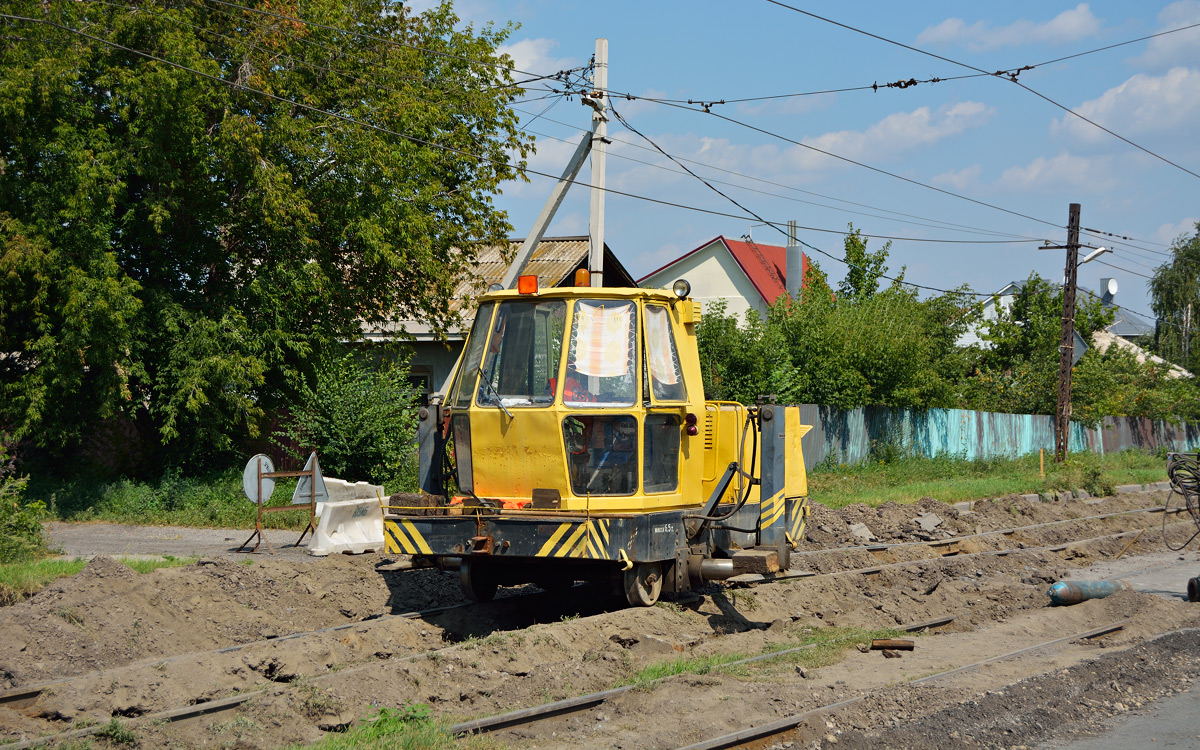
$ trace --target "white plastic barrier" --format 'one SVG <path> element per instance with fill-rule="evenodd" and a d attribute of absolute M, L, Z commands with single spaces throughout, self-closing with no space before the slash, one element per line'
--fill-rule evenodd
<path fill-rule="evenodd" d="M 317 529 L 308 547 L 311 556 L 325 556 L 336 552 L 356 554 L 384 550 L 383 512 L 380 499 L 387 497 L 382 487 L 365 482 L 351 483 L 335 478 L 324 479 L 330 501 L 318 503 L 316 511 L 318 519 Z"/>

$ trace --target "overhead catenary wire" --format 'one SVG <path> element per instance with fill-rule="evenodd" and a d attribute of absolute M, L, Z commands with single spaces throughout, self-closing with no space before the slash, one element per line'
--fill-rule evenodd
<path fill-rule="evenodd" d="M 932 222 L 939 226 L 901 219 L 894 220 L 934 228 L 955 228 L 970 233 L 977 233 L 1039 242 L 1043 238 L 1018 233 L 987 229 L 885 208 L 800 188 L 791 185 L 746 174 L 695 159 L 673 156 L 674 161 L 687 163 L 746 180 L 828 200 L 910 219 Z M 801 200 L 763 191 L 755 191 L 764 194 L 826 208 L 880 218 L 887 218 L 851 211 L 847 209 Z M 610 136 L 615 143 L 645 151 L 658 153 L 651 147 Z M 545 121 L 569 128 L 578 133 L 588 132 L 584 129 L 544 116 Z M 610 156 L 652 166 L 659 166 L 650 162 L 640 161 L 614 151 L 609 151 Z M 568 140 L 533 131 L 533 134 L 564 142 Z M 734 183 L 713 181 L 748 190 L 754 189 Z M 516 111 L 531 115 L 535 113 L 513 107 Z"/>
<path fill-rule="evenodd" d="M 812 91 L 743 97 L 720 97 L 676 99 L 637 95 L 610 90 L 606 91 L 610 96 L 661 103 L 680 103 L 695 104 L 706 103 L 711 106 L 841 93 L 893 88 L 903 90 L 919 84 L 938 83 L 989 76 L 1004 77 L 1068 60 L 1109 50 L 1143 41 L 1200 27 L 1199 22 L 1123 41 L 1036 63 L 1017 66 L 991 72 L 979 72 L 955 76 L 936 76 L 925 79 L 909 78 L 883 84 L 876 82 L 871 84 Z"/>
<path fill-rule="evenodd" d="M 788 231 L 776 223 L 770 222 L 715 187 L 685 166 L 680 164 L 690 174 L 711 189 L 744 211 L 750 214 L 760 222 L 773 228 L 788 236 Z M 930 291 L 936 291 L 944 294 L 957 293 L 964 293 L 904 281 L 900 279 L 882 274 L 877 274 L 877 278 L 883 278 L 896 283 Z M 647 141 L 657 150 L 668 158 L 675 159 L 650 139 L 631 126 L 610 104 L 610 109 L 613 113 L 624 126 Z M 870 271 L 836 256 L 822 249 L 797 239 L 799 243 L 812 250 L 844 264 L 849 267 L 868 272 Z M 982 296 L 982 293 L 966 292 L 974 296 Z M 807 229 L 806 227 L 796 227 Z"/>
<path fill-rule="evenodd" d="M 1195 172 L 1101 125 L 1079 113 L 1020 82 L 1018 75 L 1014 73 L 1005 74 L 1001 70 L 994 74 L 970 64 L 959 61 L 860 29 L 785 3 L 780 0 L 765 0 L 769 3 L 792 11 L 875 39 L 896 46 L 990 76 L 1010 81 L 1023 89 L 1070 114 L 1138 149 L 1200 180 L 1200 173 Z"/>

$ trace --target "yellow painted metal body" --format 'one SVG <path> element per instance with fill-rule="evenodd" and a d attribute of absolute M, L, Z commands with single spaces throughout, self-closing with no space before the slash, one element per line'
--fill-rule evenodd
<path fill-rule="evenodd" d="M 559 512 L 620 513 L 682 509 L 704 504 L 730 462 L 737 461 L 750 475 L 759 476 L 757 434 L 749 426 L 747 408 L 737 403 L 705 402 L 696 335 L 700 303 L 653 289 L 553 288 L 528 296 L 512 291 L 491 292 L 481 297 L 480 316 L 470 337 L 489 336 L 479 356 L 484 362 L 497 345 L 498 312 L 505 303 L 561 300 L 566 307 L 557 362 L 552 363 L 554 400 L 543 403 L 502 403 L 499 394 L 488 404 L 482 366 L 473 372 L 466 363 L 447 400 L 453 419 L 469 419 L 471 488 L 474 494 L 512 509 L 528 508 L 535 490 L 557 492 Z M 577 302 L 593 303 L 597 300 L 629 301 L 635 306 L 636 399 L 622 406 L 565 403 L 563 386 L 568 374 L 568 345 L 579 310 Z M 590 494 L 572 486 L 572 452 L 564 438 L 564 419 L 598 424 L 615 416 L 637 422 L 636 456 L 628 460 L 636 480 L 628 492 Z M 660 400 L 648 384 L 646 315 L 650 309 L 660 321 L 664 310 L 676 348 L 685 393 L 673 400 Z M 550 534 L 539 556 L 587 556 L 588 540 L 604 531 L 599 528 L 585 531 L 585 525 L 564 525 L 571 538 Z M 679 420 L 678 457 L 650 456 L 645 446 L 648 418 L 661 429 L 664 421 Z M 647 468 L 648 461 L 678 461 L 678 483 L 667 491 L 646 491 Z M 787 463 L 788 498 L 807 495 L 799 429 Z M 749 502 L 758 502 L 758 488 L 738 479 L 733 487 L 750 493 Z M 688 414 L 695 416 L 697 435 L 687 435 Z M 782 513 L 782 497 L 771 499 L 771 513 Z M 741 495 L 731 489 L 721 502 L 735 502 Z M 789 416 L 798 425 L 798 410 L 788 409 Z"/>

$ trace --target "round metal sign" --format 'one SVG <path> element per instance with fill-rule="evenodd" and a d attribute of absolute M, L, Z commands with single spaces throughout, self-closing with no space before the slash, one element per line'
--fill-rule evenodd
<path fill-rule="evenodd" d="M 243 472 L 243 489 L 248 499 L 259 504 L 270 497 L 274 490 L 275 482 L 273 478 L 260 478 L 260 474 L 269 474 L 275 471 L 271 458 L 264 454 L 258 454 L 250 459 Z"/>

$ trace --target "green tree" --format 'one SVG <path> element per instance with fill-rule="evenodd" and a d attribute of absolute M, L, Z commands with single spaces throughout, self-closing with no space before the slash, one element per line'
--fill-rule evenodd
<path fill-rule="evenodd" d="M 818 263 L 810 262 L 800 303 L 782 296 L 769 310 L 765 320 L 752 313 L 742 328 L 731 317 L 706 310 L 697 333 L 708 396 L 750 402 L 759 394 L 776 394 L 783 402 L 824 404 L 846 408 L 868 405 L 913 407 L 956 406 L 968 357 L 954 343 L 972 320 L 970 298 L 961 290 L 922 301 L 897 281 L 880 290 L 878 280 L 887 274 L 888 245 L 872 253 L 859 233 L 852 230 L 844 242 L 849 272 L 835 293 Z"/>
<path fill-rule="evenodd" d="M 844 260 L 847 267 L 846 274 L 838 286 L 838 298 L 844 301 L 855 302 L 867 300 L 874 296 L 879 289 L 879 279 L 887 273 L 886 261 L 890 252 L 891 241 L 886 242 L 881 249 L 873 252 L 867 249 L 867 243 L 861 234 L 861 230 L 855 229 L 851 223 L 848 227 L 850 231 L 844 238 Z M 905 271 L 904 267 L 892 280 L 892 289 L 899 290 Z"/>
<path fill-rule="evenodd" d="M 448 2 L 418 15 L 388 0 L 313 0 L 300 6 L 291 1 L 236 6 L 151 0 L 133 5 L 12 0 L 5 10 L 33 21 L 0 20 L 0 271 L 0 424 L 46 448 L 69 453 L 107 419 L 137 423 L 145 440 L 195 468 L 224 459 L 244 437 L 256 434 L 265 413 L 289 401 L 335 342 L 356 338 L 361 323 L 410 316 L 442 329 L 455 322 L 450 299 L 481 243 L 501 242 L 511 228 L 490 200 L 500 182 L 516 177 L 531 146 L 509 105 L 519 93 L 497 48 L 509 30 L 460 28 Z"/>
<path fill-rule="evenodd" d="M 1170 247 L 1171 259 L 1156 269 L 1149 284 L 1152 308 L 1159 321 L 1155 336 L 1155 349 L 1157 354 L 1194 372 L 1200 367 L 1200 324 L 1197 320 L 1200 315 L 1200 223 L 1196 223 L 1196 235 L 1179 237 Z"/>
<path fill-rule="evenodd" d="M 1062 318 L 1062 293 L 1061 288 L 1032 273 L 1014 298 L 1011 308 L 1004 309 L 997 304 L 997 317 L 985 324 L 982 337 L 990 346 L 982 350 L 978 372 L 970 384 L 968 402 L 977 409 L 1015 413 L 1054 414 L 1056 409 Z M 1093 332 L 1111 324 L 1113 312 L 1105 310 L 1099 299 L 1085 295 L 1078 295 L 1075 308 L 1075 328 L 1084 341 L 1089 341 Z M 1092 350 L 1084 356 L 1097 356 Z"/>

